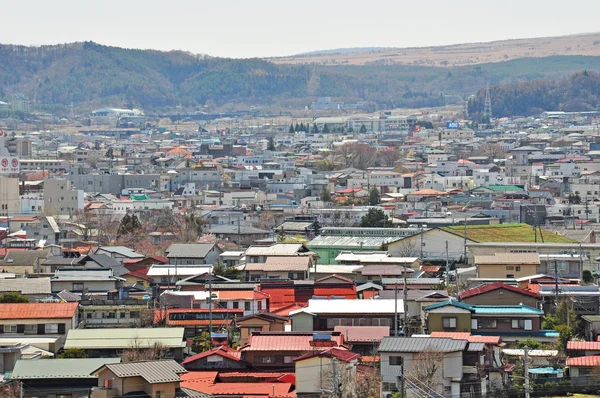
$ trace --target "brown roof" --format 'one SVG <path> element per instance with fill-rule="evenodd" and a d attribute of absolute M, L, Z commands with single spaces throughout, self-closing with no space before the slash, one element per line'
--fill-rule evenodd
<path fill-rule="evenodd" d="M 476 255 L 474 258 L 474 263 L 478 265 L 513 264 L 517 265 L 526 264 L 536 265 L 540 264 L 539 253 L 497 253 L 494 255 Z"/>
<path fill-rule="evenodd" d="M 499 289 L 509 290 L 516 293 L 533 297 L 540 298 L 540 296 L 538 293 L 508 285 L 500 282 L 497 282 L 490 284 L 471 289 L 465 291 L 460 293 L 460 298 L 463 299 L 467 298 L 492 291 Z"/>
<path fill-rule="evenodd" d="M 188 372 L 183 367 L 173 360 L 168 360 L 151 361 L 141 362 L 135 362 L 108 364 L 103 365 L 118 377 L 120 378 L 141 377 L 150 384 L 176 382 L 182 381 L 179 375 Z"/>
<path fill-rule="evenodd" d="M 0 304 L 0 320 L 36 319 L 59 319 L 72 318 L 75 314 L 78 307 L 78 303 L 7 303 L 5 304 Z"/>

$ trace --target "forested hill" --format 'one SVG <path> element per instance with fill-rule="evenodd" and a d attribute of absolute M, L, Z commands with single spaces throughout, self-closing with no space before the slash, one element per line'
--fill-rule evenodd
<path fill-rule="evenodd" d="M 9 100 L 13 94 L 24 93 L 40 110 L 45 104 L 66 106 L 72 103 L 89 107 L 112 106 L 137 106 L 148 110 L 179 105 L 190 107 L 210 104 L 222 109 L 232 104 L 237 106 L 260 105 L 276 105 L 280 107 L 302 108 L 320 96 L 330 96 L 337 100 L 348 102 L 367 101 L 369 109 L 385 108 L 437 106 L 460 101 L 476 92 L 487 83 L 498 84 L 550 77 L 558 78 L 580 70 L 600 70 L 600 57 L 571 56 L 519 59 L 505 62 L 467 66 L 445 67 L 410 65 L 297 65 L 277 64 L 261 59 L 230 59 L 201 56 L 179 51 L 164 52 L 149 50 L 136 50 L 105 46 L 90 42 L 50 46 L 34 47 L 0 45 L 0 100 Z"/>
<path fill-rule="evenodd" d="M 492 104 L 492 113 L 494 117 L 501 117 L 521 115 L 525 116 L 538 115 L 545 110 L 568 111 L 588 111 L 600 109 L 600 74 L 592 71 L 582 71 L 565 78 L 553 79 L 539 79 L 490 87 L 490 96 Z M 469 115 L 481 115 L 483 111 L 485 98 L 485 89 L 481 89 L 469 103 Z"/>

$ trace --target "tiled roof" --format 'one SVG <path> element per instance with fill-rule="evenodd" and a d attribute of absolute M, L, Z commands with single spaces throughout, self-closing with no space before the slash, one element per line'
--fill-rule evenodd
<path fill-rule="evenodd" d="M 50 277 L 42 277 L 40 278 L 20 278 L 0 279 L 0 292 L 18 292 L 23 295 L 34 294 L 50 294 L 51 290 Z"/>
<path fill-rule="evenodd" d="M 311 351 L 315 348 L 311 344 L 313 337 L 313 332 L 259 332 L 250 334 L 247 345 L 240 350 L 245 352 L 254 351 L 289 351 L 298 352 Z M 329 332 L 331 335 L 331 339 L 338 346 L 343 345 L 343 336 L 338 332 Z"/>
<path fill-rule="evenodd" d="M 103 366 L 107 368 L 119 378 L 137 377 L 141 377 L 150 384 L 175 382 L 179 382 L 181 379 L 179 375 L 187 372 L 183 367 L 173 360 L 160 360 L 158 361 L 132 362 L 113 364 L 107 364 Z"/>
<path fill-rule="evenodd" d="M 262 397 L 278 398 L 295 397 L 295 393 L 291 392 L 292 388 L 292 383 L 273 383 L 269 382 L 263 383 L 220 383 L 204 385 L 196 385 L 189 381 L 183 381 L 180 386 L 200 391 L 215 396 L 227 396 L 229 395 L 239 397 Z"/>
<path fill-rule="evenodd" d="M 540 295 L 534 292 L 524 289 L 519 288 L 505 284 L 500 282 L 490 284 L 486 285 L 464 291 L 460 293 L 460 298 L 463 299 L 471 297 L 493 291 L 498 289 L 502 289 L 509 290 L 513 292 L 537 298 L 540 298 Z"/>
<path fill-rule="evenodd" d="M 78 307 L 78 303 L 8 303 L 0 305 L 0 320 L 36 319 L 61 319 L 72 318 L 75 314 Z"/>
<path fill-rule="evenodd" d="M 472 343 L 482 343 L 487 344 L 498 345 L 502 343 L 501 336 L 492 336 L 472 335 L 468 332 L 431 332 L 430 337 L 453 338 L 451 339 L 466 340 Z"/>
<path fill-rule="evenodd" d="M 221 290 L 217 292 L 219 300 L 252 300 L 254 299 L 259 300 L 269 298 L 268 294 L 259 291 L 249 290 Z"/>
<path fill-rule="evenodd" d="M 582 356 L 584 357 L 579 357 L 567 358 L 567 366 L 580 367 L 592 367 L 599 366 L 600 364 L 600 356 Z"/>
<path fill-rule="evenodd" d="M 435 273 L 439 271 L 441 267 L 439 266 L 421 266 L 420 269 L 421 271 L 431 273 Z"/>
<path fill-rule="evenodd" d="M 568 341 L 567 348 L 567 350 L 588 351 L 600 351 L 600 342 L 598 341 L 594 342 L 584 341 Z"/>

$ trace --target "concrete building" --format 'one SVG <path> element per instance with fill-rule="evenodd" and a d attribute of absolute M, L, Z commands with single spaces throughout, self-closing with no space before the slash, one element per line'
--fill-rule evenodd
<path fill-rule="evenodd" d="M 20 211 L 19 188 L 19 178 L 0 178 L 0 216 L 4 216 L 13 215 Z"/>
<path fill-rule="evenodd" d="M 44 183 L 44 207 L 45 211 L 54 214 L 63 214 L 70 215 L 82 210 L 84 206 L 84 190 L 71 190 L 71 181 L 64 179 L 58 179 L 54 180 L 46 180 Z"/>

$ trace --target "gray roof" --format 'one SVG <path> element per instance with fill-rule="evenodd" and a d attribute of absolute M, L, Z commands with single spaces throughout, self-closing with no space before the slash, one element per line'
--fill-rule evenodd
<path fill-rule="evenodd" d="M 442 283 L 442 279 L 438 278 L 406 278 L 407 284 L 412 285 L 436 285 Z M 386 285 L 389 284 L 394 284 L 396 283 L 400 285 L 404 285 L 404 278 L 382 278 L 382 284 Z"/>
<path fill-rule="evenodd" d="M 290 221 L 286 221 L 281 224 L 274 229 L 277 230 L 302 231 L 309 230 L 313 226 L 313 222 L 308 222 Z"/>
<path fill-rule="evenodd" d="M 467 351 L 475 352 L 479 352 L 483 351 L 485 347 L 485 343 L 481 342 L 471 342 L 468 344 Z"/>
<path fill-rule="evenodd" d="M 401 239 L 403 238 L 398 236 L 394 237 L 363 237 L 341 236 L 326 236 L 320 235 L 306 244 L 310 249 L 317 248 L 342 247 L 343 248 L 357 248 L 379 250 L 383 244 L 390 243 Z"/>
<path fill-rule="evenodd" d="M 184 337 L 184 328 L 175 327 L 177 328 L 114 328 L 92 329 L 69 329 L 64 348 L 101 349 L 120 349 L 131 348 L 135 344 L 141 348 L 152 348 L 156 342 L 163 345 L 167 348 L 179 348 L 185 346 Z"/>
<path fill-rule="evenodd" d="M 24 295 L 35 294 L 50 294 L 51 290 L 50 277 L 44 277 L 42 278 L 22 278 L 0 279 L 0 292 L 19 292 Z"/>
<path fill-rule="evenodd" d="M 50 254 L 50 249 L 36 250 L 9 250 L 4 259 L 0 259 L 0 267 L 13 266 L 31 266 L 35 265 L 38 260 L 42 265 Z"/>
<path fill-rule="evenodd" d="M 55 271 L 55 275 L 51 277 L 51 281 L 109 281 L 124 280 L 123 278 L 119 278 L 113 275 L 113 271 L 109 268 L 110 269 L 59 269 Z"/>
<path fill-rule="evenodd" d="M 172 243 L 165 251 L 167 258 L 205 258 L 213 247 L 215 247 L 215 243 Z"/>
<path fill-rule="evenodd" d="M 415 353 L 420 353 L 429 350 L 437 351 L 446 353 L 449 352 L 464 351 L 468 342 L 465 340 L 457 340 L 446 338 L 434 338 L 404 337 L 384 337 L 379 347 L 379 352 Z"/>
<path fill-rule="evenodd" d="M 103 246 L 96 249 L 96 253 L 100 252 L 115 253 L 128 258 L 143 258 L 146 257 L 142 254 L 138 253 L 131 249 L 125 246 Z"/>
<path fill-rule="evenodd" d="M 211 395 L 202 392 L 193 390 L 188 388 L 181 387 L 181 388 L 176 390 L 175 393 L 175 397 L 178 398 L 209 398 L 210 396 Z"/>
<path fill-rule="evenodd" d="M 90 254 L 80 258 L 78 262 L 80 264 L 84 264 L 89 261 L 92 261 L 104 268 L 109 268 L 116 267 L 120 265 L 120 263 L 108 255 L 104 254 Z"/>
<path fill-rule="evenodd" d="M 119 378 L 136 377 L 141 377 L 147 382 L 151 384 L 162 383 L 177 382 L 181 381 L 179 374 L 188 373 L 183 367 L 173 360 L 169 360 L 117 363 L 103 365 Z"/>
<path fill-rule="evenodd" d="M 208 232 L 216 234 L 238 234 L 238 225 L 213 225 L 208 227 Z M 239 227 L 239 234 L 242 235 L 264 234 L 268 234 L 271 232 L 269 231 L 257 228 L 250 226 L 243 226 L 243 225 Z"/>
<path fill-rule="evenodd" d="M 44 263 L 45 266 L 72 266 L 72 265 L 77 263 L 81 258 L 82 257 L 65 257 L 61 255 L 57 255 L 55 256 L 50 256 Z"/>
<path fill-rule="evenodd" d="M 18 360 L 15 365 L 11 378 L 15 380 L 39 379 L 72 378 L 95 379 L 98 377 L 90 374 L 95 370 L 108 363 L 116 363 L 120 362 L 120 358 L 80 358 L 78 359 L 54 359 L 32 360 Z"/>

